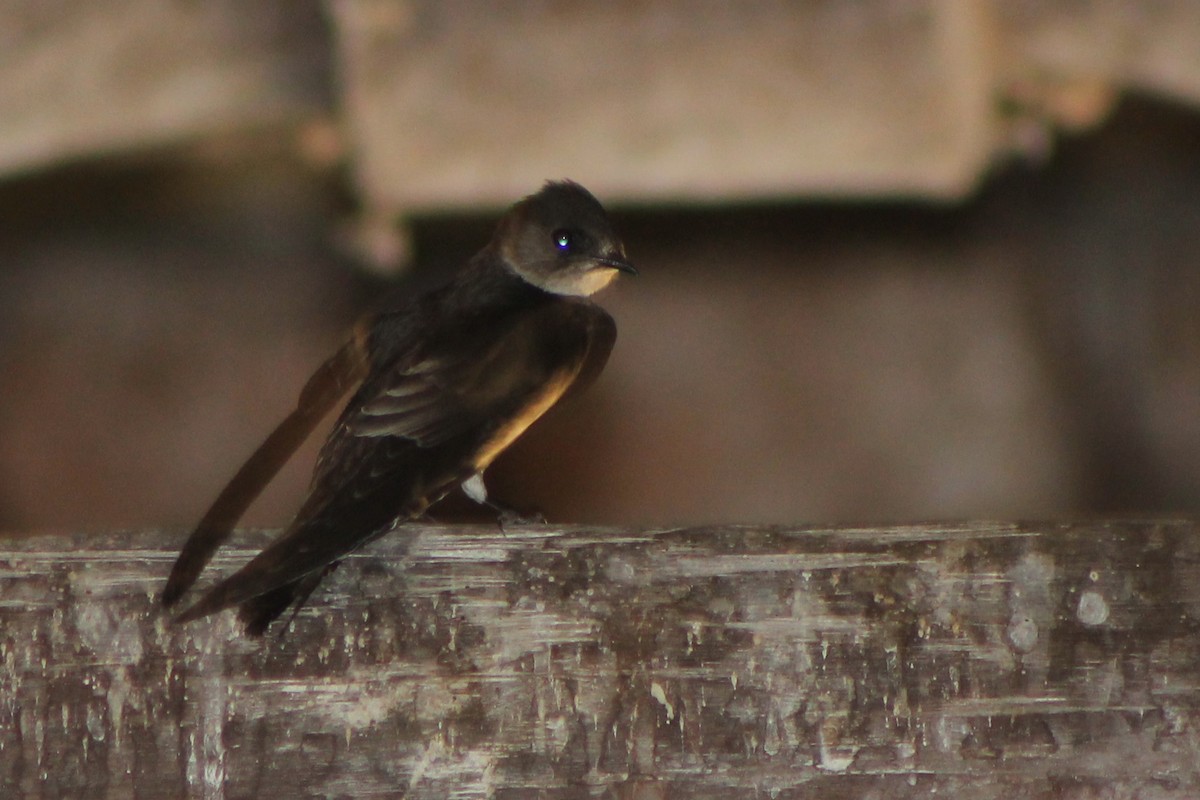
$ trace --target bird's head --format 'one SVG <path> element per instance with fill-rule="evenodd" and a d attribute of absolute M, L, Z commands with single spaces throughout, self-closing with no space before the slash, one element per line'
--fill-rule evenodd
<path fill-rule="evenodd" d="M 539 191 L 514 205 L 501 222 L 493 243 L 507 266 L 527 282 L 544 290 L 559 295 L 588 296 L 603 288 L 620 272 L 636 275 L 636 271 L 626 258 L 623 246 L 602 206 L 585 188 L 571 181 L 549 182 Z"/>

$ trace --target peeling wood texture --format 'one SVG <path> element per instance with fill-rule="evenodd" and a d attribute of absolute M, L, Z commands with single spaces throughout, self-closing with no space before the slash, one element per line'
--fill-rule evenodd
<path fill-rule="evenodd" d="M 893 798 L 1198 797 L 1200 789 L 1200 533 L 1194 521 L 980 525 L 840 529 L 732 527 L 646 531 L 536 526 L 511 529 L 412 526 L 345 563 L 283 637 L 242 638 L 230 613 L 181 628 L 162 615 L 155 600 L 181 537 L 146 533 L 0 540 L 0 792 L 3 798 L 348 797 Z M 215 567 L 227 573 L 265 539 L 247 534 Z"/>

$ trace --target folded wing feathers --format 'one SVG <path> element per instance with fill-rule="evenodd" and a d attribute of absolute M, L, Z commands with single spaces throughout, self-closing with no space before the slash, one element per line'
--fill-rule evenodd
<path fill-rule="evenodd" d="M 433 446 L 464 430 L 468 424 L 463 413 L 432 377 L 446 365 L 439 359 L 426 359 L 406 369 L 401 375 L 402 380 L 389 386 L 361 407 L 358 413 L 348 423 L 349 430 L 354 436 L 367 437 L 395 436 L 409 439 L 422 447 Z"/>

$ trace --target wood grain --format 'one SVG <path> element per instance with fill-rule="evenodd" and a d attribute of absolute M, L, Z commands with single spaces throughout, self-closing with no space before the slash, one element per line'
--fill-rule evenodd
<path fill-rule="evenodd" d="M 1194 521 L 1158 520 L 1071 524 L 969 524 L 879 528 L 723 527 L 649 531 L 540 526 L 514 528 L 410 526 L 346 562 L 283 636 L 243 639 L 230 613 L 180 627 L 161 614 L 156 598 L 183 534 L 62 535 L 0 540 L 0 796 L 7 798 L 538 797 L 1007 798 L 1200 797 L 1200 531 Z M 245 560 L 265 535 L 245 534 L 213 563 L 223 574 Z"/>

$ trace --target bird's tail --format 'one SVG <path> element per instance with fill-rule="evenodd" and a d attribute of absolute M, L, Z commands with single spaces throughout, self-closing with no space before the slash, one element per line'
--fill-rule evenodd
<path fill-rule="evenodd" d="M 292 608 L 292 615 L 290 619 L 294 619 L 323 578 L 336 569 L 340 562 L 334 562 L 321 571 L 243 602 L 239 608 L 238 617 L 247 635 L 260 636 L 264 634 L 272 622 L 282 615 L 287 609 Z"/>
<path fill-rule="evenodd" d="M 302 391 L 297 407 L 270 435 L 240 469 L 214 502 L 187 541 L 174 565 L 161 598 L 163 605 L 169 607 L 175 604 L 195 581 L 216 550 L 228 539 L 240 517 L 333 406 L 366 373 L 367 363 L 365 337 L 357 334 L 319 368 Z"/>

